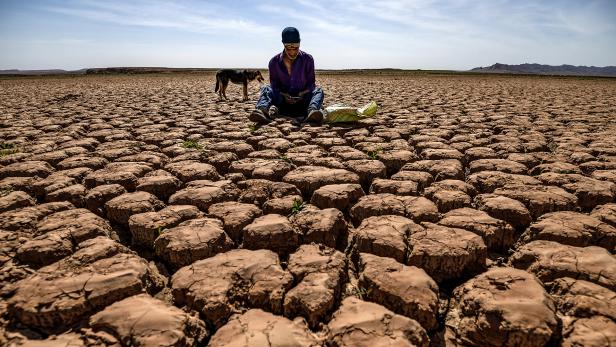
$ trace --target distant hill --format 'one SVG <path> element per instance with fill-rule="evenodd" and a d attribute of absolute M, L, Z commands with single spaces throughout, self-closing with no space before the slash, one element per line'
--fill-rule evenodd
<path fill-rule="evenodd" d="M 564 65 L 556 66 L 536 64 L 530 64 L 510 65 L 497 63 L 491 66 L 474 68 L 468 71 L 440 70 L 426 70 L 416 69 L 412 70 L 391 68 L 371 69 L 318 69 L 317 73 L 336 74 L 362 74 L 366 73 L 385 74 L 404 74 L 409 73 L 442 74 L 489 73 L 514 74 L 558 75 L 577 76 L 597 76 L 616 77 L 616 66 L 595 67 Z M 30 70 L 20 70 L 16 69 L 0 70 L 0 76 L 33 76 L 56 75 L 94 75 L 139 74 L 194 73 L 213 72 L 219 70 L 215 68 L 181 68 L 159 67 L 106 67 L 102 68 L 87 68 L 76 70 L 50 69 Z M 268 69 L 258 69 L 264 71 Z"/>
<path fill-rule="evenodd" d="M 526 64 L 512 65 L 497 63 L 487 67 L 478 67 L 470 70 L 471 72 L 490 73 L 528 74 L 551 75 L 591 76 L 603 76 L 616 77 L 616 66 L 597 67 L 593 66 L 583 66 L 563 65 L 557 66 L 537 64 Z"/>
<path fill-rule="evenodd" d="M 0 70 L 0 75 L 34 75 L 32 76 L 41 75 L 52 75 L 75 74 L 83 74 L 85 70 L 84 69 L 78 70 L 70 71 L 59 69 L 53 69 L 31 70 L 26 70 L 10 69 L 8 70 Z"/>
<path fill-rule="evenodd" d="M 186 72 L 190 73 L 195 72 L 202 72 L 215 71 L 218 69 L 208 68 L 178 68 L 156 67 L 108 67 L 104 68 L 89 68 L 77 70 L 47 69 L 49 70 L 19 70 L 15 69 L 7 70 L 0 70 L 0 75 L 34 76 L 39 75 L 74 75 L 107 74 L 133 74 L 156 73 L 163 73 Z"/>
<path fill-rule="evenodd" d="M 180 68 L 158 67 L 108 67 L 106 68 L 91 68 L 85 69 L 85 74 L 136 74 L 159 73 L 172 73 L 181 72 L 188 73 L 205 72 L 209 72 L 219 70 L 214 68 Z"/>
<path fill-rule="evenodd" d="M 138 74 L 161 73 L 189 73 L 210 72 L 217 71 L 217 68 L 180 68 L 158 67 L 107 67 L 103 68 L 87 68 L 76 70 L 50 69 L 46 70 L 20 70 L 16 69 L 4 70 L 0 70 L 0 75 L 27 76 L 58 75 L 96 75 L 119 74 Z"/>

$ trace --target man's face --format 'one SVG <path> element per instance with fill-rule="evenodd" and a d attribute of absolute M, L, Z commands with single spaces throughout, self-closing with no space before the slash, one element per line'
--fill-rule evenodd
<path fill-rule="evenodd" d="M 288 44 L 284 44 L 284 49 L 285 53 L 289 59 L 294 60 L 296 59 L 299 53 L 299 43 L 286 43 Z"/>

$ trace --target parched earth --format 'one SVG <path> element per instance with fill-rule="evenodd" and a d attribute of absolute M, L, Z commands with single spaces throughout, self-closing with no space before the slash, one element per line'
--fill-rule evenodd
<path fill-rule="evenodd" d="M 326 104 L 345 103 L 360 106 L 374 99 L 379 105 L 378 116 L 353 125 L 305 125 L 283 117 L 262 128 L 246 121 L 258 92 L 252 84 L 249 102 L 240 102 L 240 87 L 229 88 L 229 102 L 217 102 L 212 74 L 0 79 L 0 346 L 64 346 L 615 346 L 616 338 L 616 81 L 611 79 L 366 73 L 317 76 L 326 93 Z"/>

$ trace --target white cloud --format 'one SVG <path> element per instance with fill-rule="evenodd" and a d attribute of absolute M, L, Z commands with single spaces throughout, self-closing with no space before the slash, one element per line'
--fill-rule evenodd
<path fill-rule="evenodd" d="M 64 66 L 149 65 L 188 67 L 264 67 L 271 56 L 281 49 L 280 30 L 287 25 L 298 26 L 302 35 L 302 48 L 314 55 L 317 68 L 385 67 L 466 69 L 495 62 L 510 63 L 534 62 L 557 64 L 616 65 L 616 24 L 613 20 L 616 4 L 607 0 L 555 0 L 545 1 L 511 0 L 289 0 L 283 3 L 271 0 L 240 0 L 231 4 L 220 1 L 174 0 L 99 1 L 89 0 L 46 0 L 42 2 L 23 2 L 19 15 L 5 13 L 0 25 L 0 50 L 7 53 L 0 57 L 0 65 L 10 68 L 18 64 L 57 66 L 65 60 Z"/>
<path fill-rule="evenodd" d="M 239 16 L 232 16 L 224 15 L 229 11 L 221 11 L 216 4 L 205 3 L 198 9 L 185 6 L 179 3 L 160 1 L 117 2 L 103 1 L 81 1 L 79 2 L 69 2 L 61 6 L 52 6 L 42 7 L 47 11 L 79 17 L 90 20 L 130 26 L 138 26 L 167 28 L 206 33 L 222 31 L 233 33 L 256 35 L 261 34 L 269 34 L 278 30 L 274 27 L 247 20 Z"/>

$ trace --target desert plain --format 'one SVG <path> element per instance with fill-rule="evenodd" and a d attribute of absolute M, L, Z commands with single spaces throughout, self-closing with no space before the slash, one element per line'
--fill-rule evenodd
<path fill-rule="evenodd" d="M 380 107 L 376 116 L 353 124 L 299 124 L 283 117 L 261 127 L 246 120 L 258 96 L 257 84 L 249 85 L 249 101 L 241 102 L 241 86 L 229 85 L 229 101 L 218 102 L 213 74 L 183 74 L 0 78 L 0 346 L 56 346 L 615 346 L 616 338 L 616 79 L 598 78 L 367 72 L 317 74 L 317 82 L 325 90 L 325 105 L 343 103 L 359 107 L 374 99 Z"/>

